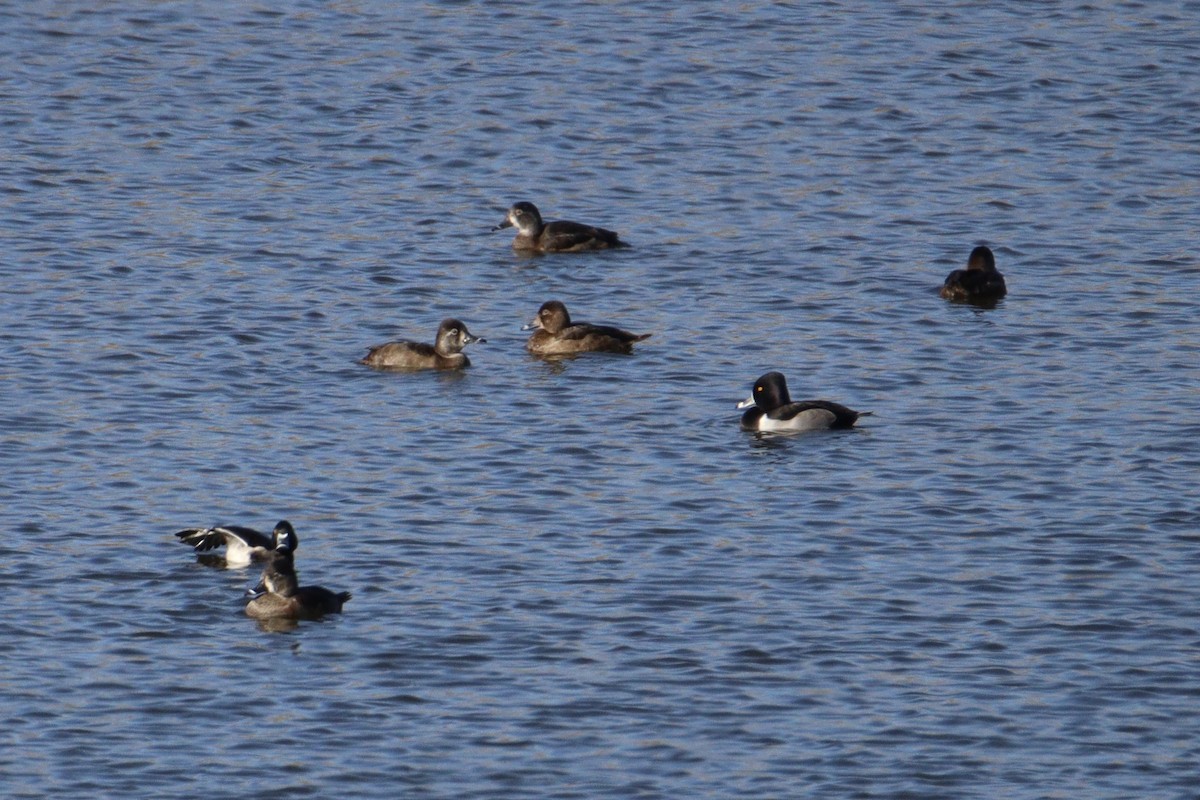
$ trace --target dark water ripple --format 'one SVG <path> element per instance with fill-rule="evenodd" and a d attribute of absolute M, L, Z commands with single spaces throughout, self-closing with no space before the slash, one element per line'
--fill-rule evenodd
<path fill-rule="evenodd" d="M 612 6 L 301 4 L 293 8 L 67 4 L 0 8 L 0 91 L 3 323 L 0 327 L 0 583 L 13 599 L 0 629 L 3 796 L 636 797 L 1192 797 L 1197 769 L 1197 426 L 1194 223 L 1200 71 L 1192 2 L 848 7 L 837 3 L 696 7 L 648 1 Z M 256 575 L 197 563 L 170 535 L 183 526 L 229 521 L 267 527 L 285 516 L 300 530 L 302 579 L 355 593 L 343 616 L 273 634 L 243 616 L 241 596 Z M 872 412 L 858 430 L 763 439 L 738 432 L 733 405 L 766 369 L 786 371 L 796 395 L 829 397 Z M 584 317 L 655 334 L 634 356 L 541 363 L 523 353 L 520 326 L 551 296 Z M 580 258 L 519 258 L 489 228 L 522 197 L 549 213 L 615 226 L 635 248 Z M 485 336 L 466 375 L 382 375 L 355 364 L 368 346 L 399 336 L 427 339 L 448 314 Z M 995 250 L 1011 294 L 993 311 L 942 303 L 935 287 L 982 240 Z"/>

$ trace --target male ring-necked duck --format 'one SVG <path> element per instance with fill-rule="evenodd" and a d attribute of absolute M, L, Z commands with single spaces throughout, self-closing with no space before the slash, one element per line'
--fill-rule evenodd
<path fill-rule="evenodd" d="M 233 525 L 186 529 L 175 533 L 181 541 L 194 547 L 196 553 L 204 553 L 222 546 L 226 546 L 225 561 L 227 566 L 247 566 L 253 561 L 266 561 L 281 542 L 290 537 L 292 550 L 298 545 L 294 529 L 288 521 L 280 520 L 270 536 L 247 527 Z"/>
<path fill-rule="evenodd" d="M 1006 295 L 1006 285 L 1003 275 L 997 270 L 993 253 L 988 247 L 980 245 L 974 248 L 970 254 L 966 268 L 954 270 L 949 274 L 940 290 L 940 296 L 948 300 L 980 304 L 994 304 Z"/>
<path fill-rule="evenodd" d="M 314 619 L 329 613 L 340 613 L 345 602 L 351 599 L 351 592 L 335 592 L 320 586 L 300 586 L 294 567 L 294 537 L 280 543 L 269 559 L 258 586 L 250 592 L 251 597 L 244 612 L 249 616 L 261 620 L 284 619 Z"/>
<path fill-rule="evenodd" d="M 748 430 L 782 432 L 852 427 L 860 416 L 868 415 L 872 412 L 858 412 L 840 404 L 822 400 L 791 401 L 784 375 L 775 371 L 764 374 L 756 381 L 752 395 L 746 400 L 737 405 L 738 409 L 748 408 L 741 420 L 742 428 Z"/>
<path fill-rule="evenodd" d="M 455 319 L 445 319 L 440 324 L 434 345 L 408 341 L 394 341 L 372 347 L 361 362 L 372 367 L 417 370 L 424 369 L 453 370 L 470 366 L 470 361 L 462 351 L 466 345 L 477 342 L 486 344 L 486 339 L 472 335 L 462 321 Z"/>
<path fill-rule="evenodd" d="M 539 253 L 585 251 L 629 246 L 615 232 L 586 224 L 564 220 L 544 222 L 537 207 L 533 203 L 521 201 L 514 204 L 503 221 L 491 230 L 495 231 L 514 226 L 519 230 L 512 245 L 515 250 Z"/>
<path fill-rule="evenodd" d="M 536 355 L 564 355 L 587 352 L 631 353 L 632 343 L 649 338 L 651 334 L 636 334 L 611 326 L 590 324 L 585 322 L 572 323 L 566 306 L 558 301 L 548 301 L 541 306 L 536 317 L 521 329 L 537 329 L 527 342 L 527 350 Z"/>

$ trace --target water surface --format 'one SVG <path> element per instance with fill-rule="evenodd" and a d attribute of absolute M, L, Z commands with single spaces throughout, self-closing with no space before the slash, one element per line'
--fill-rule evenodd
<path fill-rule="evenodd" d="M 812 2 L 721 6 L 362 2 L 250 8 L 230 3 L 20 6 L 0 10 L 0 94 L 3 315 L 0 327 L 0 580 L 12 599 L 0 629 L 0 785 L 8 798 L 132 796 L 677 798 L 681 797 L 1192 798 L 1197 773 L 1198 437 L 1195 226 L 1200 168 L 1196 2 L 859 6 Z M 301 580 L 355 593 L 343 616 L 272 634 L 242 615 L 242 592 L 258 575 L 199 564 L 172 532 L 225 521 L 268 529 L 281 517 L 297 525 Z M 874 412 L 854 431 L 762 439 L 739 431 L 733 405 L 770 369 L 784 371 L 794 392 Z M 555 297 L 578 317 L 655 334 L 632 355 L 542 362 L 526 355 L 519 326 Z M 620 231 L 633 249 L 561 257 L 523 258 L 492 227 L 517 200 Z M 441 317 L 459 316 L 481 337 L 466 374 L 381 374 L 356 363 L 369 346 L 393 338 L 431 339 Z M 993 247 L 1011 294 L 992 311 L 942 302 L 935 289 L 978 242 Z"/>

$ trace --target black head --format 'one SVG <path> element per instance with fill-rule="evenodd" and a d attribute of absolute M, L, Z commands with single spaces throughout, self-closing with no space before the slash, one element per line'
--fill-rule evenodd
<path fill-rule="evenodd" d="M 298 548 L 298 538 L 292 525 L 287 520 L 281 520 L 276 525 L 273 532 L 273 549 L 277 552 L 292 552 Z"/>
<path fill-rule="evenodd" d="M 767 413 L 791 402 L 784 374 L 773 370 L 761 376 L 756 382 L 751 396 L 756 406 Z"/>
<path fill-rule="evenodd" d="M 997 270 L 993 253 L 987 246 L 979 245 L 972 250 L 968 259 L 967 270 L 991 271 Z"/>

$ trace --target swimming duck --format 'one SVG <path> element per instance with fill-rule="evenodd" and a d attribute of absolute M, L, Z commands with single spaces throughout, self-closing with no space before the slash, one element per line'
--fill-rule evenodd
<path fill-rule="evenodd" d="M 1006 295 L 1006 284 L 1003 276 L 996 268 L 994 256 L 989 248 L 981 245 L 974 248 L 970 254 L 966 268 L 954 270 L 949 274 L 940 290 L 940 296 L 948 300 L 980 304 L 993 304 Z"/>
<path fill-rule="evenodd" d="M 495 231 L 514 226 L 518 229 L 512 245 L 514 250 L 540 253 L 565 252 L 604 249 L 629 246 L 615 232 L 581 223 L 569 221 L 558 221 L 544 222 L 537 207 L 533 203 L 521 201 L 514 204 L 503 221 L 491 230 Z"/>
<path fill-rule="evenodd" d="M 472 335 L 461 320 L 447 318 L 440 323 L 434 345 L 408 341 L 394 341 L 372 347 L 360 362 L 372 367 L 417 370 L 425 369 L 452 370 L 470 366 L 470 361 L 462 351 L 466 345 L 477 342 L 486 344 L 486 339 Z"/>
<path fill-rule="evenodd" d="M 246 566 L 255 561 L 265 561 L 286 537 L 290 537 L 292 542 L 291 548 L 295 549 L 298 543 L 294 529 L 288 521 L 280 520 L 270 536 L 247 527 L 233 525 L 186 529 L 174 534 L 183 542 L 192 546 L 197 553 L 203 553 L 222 546 L 226 546 L 225 561 L 227 566 Z"/>
<path fill-rule="evenodd" d="M 764 374 L 756 381 L 752 395 L 737 405 L 738 409 L 748 409 L 741 418 L 742 429 L 756 431 L 800 431 L 852 427 L 860 416 L 867 415 L 871 412 L 859 412 L 842 405 L 825 400 L 791 401 L 784 374 L 775 371 Z"/>
<path fill-rule="evenodd" d="M 588 352 L 632 353 L 632 343 L 648 339 L 652 334 L 634 334 L 616 327 L 579 322 L 573 324 L 564 303 L 557 301 L 548 301 L 541 306 L 537 315 L 523 330 L 537 329 L 526 343 L 527 350 L 536 355 L 563 355 Z"/>
<path fill-rule="evenodd" d="M 260 620 L 295 619 L 314 619 L 329 613 L 340 613 L 344 604 L 351 599 L 351 592 L 335 592 L 320 586 L 300 586 L 294 567 L 294 552 L 295 540 L 294 536 L 281 542 L 271 555 L 258 586 L 250 592 L 251 597 L 244 612 L 249 616 Z"/>

